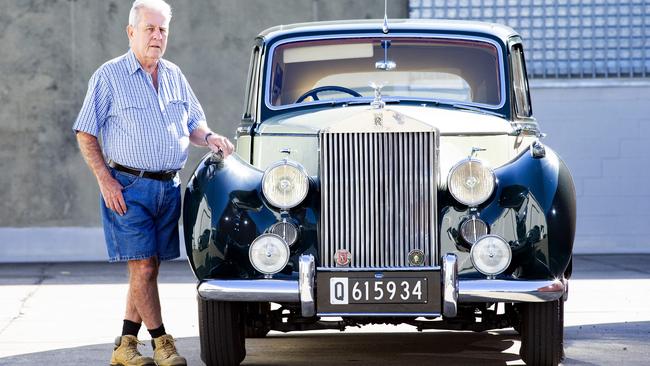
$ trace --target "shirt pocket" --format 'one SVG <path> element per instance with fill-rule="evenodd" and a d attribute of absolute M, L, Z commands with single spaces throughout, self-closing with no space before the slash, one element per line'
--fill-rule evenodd
<path fill-rule="evenodd" d="M 151 113 L 148 102 L 146 99 L 122 97 L 115 100 L 115 114 L 122 120 L 131 125 L 138 125 L 144 123 L 149 118 L 148 114 Z"/>
<path fill-rule="evenodd" d="M 165 112 L 168 122 L 176 128 L 179 136 L 189 136 L 188 120 L 189 116 L 189 103 L 186 101 L 178 99 L 171 99 L 165 108 Z"/>

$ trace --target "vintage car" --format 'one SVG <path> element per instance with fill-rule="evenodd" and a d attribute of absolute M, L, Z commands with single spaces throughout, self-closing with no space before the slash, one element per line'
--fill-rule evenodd
<path fill-rule="evenodd" d="M 571 270 L 576 211 L 574 183 L 566 165 L 554 151 L 539 140 L 543 137 L 532 114 L 522 41 L 513 29 L 501 25 L 476 22 L 431 20 L 364 20 L 310 23 L 279 26 L 263 31 L 253 44 L 243 118 L 236 135 L 236 153 L 223 160 L 222 154 L 207 154 L 196 167 L 185 192 L 183 219 L 187 254 L 198 283 L 198 297 L 201 357 L 207 365 L 237 365 L 245 358 L 245 337 L 263 337 L 272 329 L 280 332 L 329 329 L 376 323 L 413 325 L 418 329 L 483 330 L 513 327 L 521 336 L 521 357 L 528 365 L 557 365 L 563 357 L 563 313 Z"/>

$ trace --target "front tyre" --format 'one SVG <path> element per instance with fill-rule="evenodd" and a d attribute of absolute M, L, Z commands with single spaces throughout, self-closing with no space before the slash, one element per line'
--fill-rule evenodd
<path fill-rule="evenodd" d="M 245 331 L 244 326 L 245 322 L 243 308 L 243 304 L 234 302 L 227 302 L 206 300 L 198 296 L 198 303 L 199 333 L 200 336 L 201 358 L 207 366 L 228 366 L 239 365 L 244 359 L 246 354 L 245 345 Z"/>
<path fill-rule="evenodd" d="M 563 357 L 564 311 L 564 301 L 561 299 L 549 302 L 520 304 L 521 316 L 520 330 L 521 340 L 520 356 L 527 365 L 554 366 L 558 365 L 561 361 Z"/>

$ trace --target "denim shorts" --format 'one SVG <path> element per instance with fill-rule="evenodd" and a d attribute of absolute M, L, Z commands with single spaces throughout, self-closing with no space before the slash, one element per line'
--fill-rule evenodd
<path fill-rule="evenodd" d="M 100 193 L 100 208 L 102 215 L 105 238 L 110 262 L 128 261 L 156 257 L 161 261 L 173 259 L 179 257 L 179 237 L 178 222 L 181 211 L 180 180 L 178 174 L 173 180 L 161 181 L 137 176 L 109 168 L 111 174 L 123 187 L 122 193 L 126 204 L 127 211 L 123 217 L 108 208 Z"/>

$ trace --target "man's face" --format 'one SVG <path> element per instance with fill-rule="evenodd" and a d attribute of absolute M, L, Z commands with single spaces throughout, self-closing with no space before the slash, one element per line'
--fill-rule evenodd
<path fill-rule="evenodd" d="M 155 62 L 161 58 L 165 52 L 168 34 L 169 20 L 161 13 L 155 10 L 145 8 L 141 8 L 140 11 L 139 23 L 134 27 L 130 25 L 126 27 L 131 49 L 141 63 L 148 63 Z"/>

